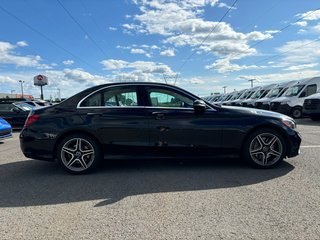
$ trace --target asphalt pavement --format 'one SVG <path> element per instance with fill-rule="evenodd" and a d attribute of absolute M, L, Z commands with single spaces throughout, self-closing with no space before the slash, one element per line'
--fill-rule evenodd
<path fill-rule="evenodd" d="M 314 122 L 308 119 L 298 120 L 298 128 L 303 138 L 301 152 L 298 157 L 288 159 L 276 169 L 263 170 L 253 169 L 238 161 L 224 159 L 213 161 L 161 161 L 147 160 L 115 161 L 104 164 L 100 170 L 92 174 L 77 176 L 66 173 L 58 164 L 27 159 L 20 151 L 18 135 L 16 131 L 13 138 L 0 142 L 0 239 L 76 239 L 121 239 L 265 239 L 320 239 L 320 122 Z"/>

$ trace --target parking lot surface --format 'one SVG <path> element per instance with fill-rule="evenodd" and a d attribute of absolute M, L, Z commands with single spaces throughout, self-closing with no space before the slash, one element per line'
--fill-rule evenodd
<path fill-rule="evenodd" d="M 303 138 L 300 156 L 285 161 L 282 165 L 275 169 L 263 170 L 253 169 L 236 160 L 196 161 L 159 161 L 149 160 L 115 161 L 104 164 L 100 170 L 88 175 L 76 176 L 68 174 L 57 164 L 28 159 L 21 154 L 18 138 L 19 133 L 15 132 L 13 138 L 0 142 L 0 239 L 147 239 L 320 239 L 320 122 L 313 122 L 308 119 L 300 119 L 297 126 Z"/>

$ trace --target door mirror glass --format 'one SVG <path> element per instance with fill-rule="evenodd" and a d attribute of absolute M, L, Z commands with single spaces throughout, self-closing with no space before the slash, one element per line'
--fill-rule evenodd
<path fill-rule="evenodd" d="M 193 104 L 194 111 L 197 113 L 201 113 L 205 112 L 206 108 L 206 105 L 204 101 L 202 100 L 195 100 Z"/>

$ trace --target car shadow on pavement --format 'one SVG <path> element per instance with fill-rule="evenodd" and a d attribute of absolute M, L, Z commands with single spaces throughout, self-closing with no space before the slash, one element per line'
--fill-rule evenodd
<path fill-rule="evenodd" d="M 0 207 L 14 207 L 35 206 L 68 203 L 83 201 L 96 200 L 101 201 L 94 206 L 98 207 L 114 203 L 126 197 L 143 194 L 184 191 L 211 190 L 225 188 L 231 188 L 255 184 L 263 182 L 284 176 L 294 169 L 292 165 L 286 162 L 274 169 L 261 170 L 251 168 L 237 160 L 222 160 L 206 161 L 190 160 L 181 162 L 176 160 L 153 160 L 146 161 L 128 160 L 114 161 L 103 164 L 100 169 L 90 174 L 82 175 L 72 175 L 67 173 L 56 163 L 50 163 L 32 160 L 27 160 L 0 165 Z"/>

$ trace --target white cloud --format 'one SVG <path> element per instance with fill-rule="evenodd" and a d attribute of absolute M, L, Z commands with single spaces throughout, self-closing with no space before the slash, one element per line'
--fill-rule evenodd
<path fill-rule="evenodd" d="M 146 53 L 145 50 L 141 49 L 136 49 L 134 48 L 130 50 L 131 53 L 136 54 L 145 54 Z"/>
<path fill-rule="evenodd" d="M 195 77 L 192 78 L 188 81 L 193 84 L 204 84 L 205 82 L 205 81 L 199 78 Z"/>
<path fill-rule="evenodd" d="M 222 7 L 226 6 L 225 4 L 217 1 L 195 0 L 191 1 L 165 0 L 155 0 L 151 1 L 137 0 L 135 2 L 139 7 L 141 13 L 135 15 L 131 20 L 135 22 L 122 26 L 132 34 L 135 32 L 139 33 L 163 35 L 165 44 L 171 44 L 177 47 L 181 47 L 188 46 L 194 49 L 199 49 L 201 53 L 209 53 L 222 58 L 227 58 L 231 61 L 230 55 L 235 59 L 238 59 L 258 53 L 255 48 L 250 48 L 250 42 L 263 40 L 272 38 L 272 32 L 263 32 L 255 31 L 247 33 L 236 32 L 228 23 L 208 21 L 203 19 L 204 8 L 209 5 L 213 6 L 218 4 Z M 236 69 L 242 68 L 237 67 Z"/>
<path fill-rule="evenodd" d="M 50 66 L 45 64 L 41 64 L 40 61 L 42 60 L 40 56 L 39 55 L 31 56 L 33 55 L 21 56 L 12 51 L 18 47 L 24 47 L 29 45 L 24 41 L 17 42 L 17 44 L 15 45 L 8 42 L 1 42 L 0 40 L 0 64 L 10 64 L 15 65 L 19 67 L 35 67 L 41 69 L 49 69 L 52 67 Z"/>
<path fill-rule="evenodd" d="M 107 60 L 105 60 L 101 61 L 101 63 L 105 68 L 107 70 L 113 70 L 125 68 L 129 63 L 125 61 L 121 60 L 109 59 Z"/>
<path fill-rule="evenodd" d="M 166 56 L 170 57 L 175 56 L 175 52 L 174 49 L 170 48 L 171 49 L 167 49 L 161 52 L 160 53 L 161 56 Z"/>
<path fill-rule="evenodd" d="M 320 10 L 315 10 L 317 11 L 309 11 L 305 13 L 300 13 L 296 15 L 296 16 L 300 18 L 302 17 L 304 21 L 311 21 L 320 19 Z"/>
<path fill-rule="evenodd" d="M 297 22 L 293 25 L 296 25 L 302 27 L 306 27 L 308 25 L 307 21 L 301 21 Z"/>
<path fill-rule="evenodd" d="M 278 83 L 286 81 L 299 80 L 306 78 L 310 78 L 315 76 L 319 76 L 320 75 L 320 71 L 316 70 L 304 70 L 306 71 L 301 71 L 286 73 L 275 73 L 271 74 L 255 75 L 248 75 L 244 77 L 247 77 L 249 79 L 260 79 L 264 84 L 267 83 Z M 239 77 L 235 80 L 239 80 L 243 81 L 243 79 Z"/>
<path fill-rule="evenodd" d="M 66 65 L 70 65 L 74 64 L 74 61 L 72 60 L 67 60 L 63 61 L 63 64 Z"/>
<path fill-rule="evenodd" d="M 117 28 L 115 27 L 109 27 L 109 30 L 112 31 L 117 31 Z"/>
<path fill-rule="evenodd" d="M 232 7 L 228 5 L 225 3 L 220 2 L 219 4 L 218 2 L 218 7 L 221 8 L 226 8 L 230 9 L 230 8 L 234 10 L 237 9 L 235 6 Z"/>
<path fill-rule="evenodd" d="M 289 67 L 284 69 L 284 70 L 291 71 L 297 71 L 306 69 L 315 67 L 319 65 L 318 63 L 312 63 L 308 64 L 304 64 L 292 66 Z"/>
<path fill-rule="evenodd" d="M 73 81 L 77 83 L 85 83 L 88 85 L 96 85 L 106 83 L 110 81 L 110 80 L 102 76 L 98 75 L 94 75 L 90 73 L 83 70 L 83 69 L 78 68 L 76 69 L 65 69 L 63 70 L 64 76 L 65 79 Z"/>
<path fill-rule="evenodd" d="M 293 65 L 308 64 L 318 62 L 318 61 L 320 57 L 320 42 L 312 40 L 300 40 L 296 41 L 290 41 L 285 44 L 277 49 L 277 51 L 281 54 L 283 54 L 283 57 L 278 61 L 280 66 L 287 67 Z"/>
<path fill-rule="evenodd" d="M 220 73 L 224 73 L 237 71 L 249 69 L 255 69 L 259 68 L 258 66 L 254 65 L 243 65 L 233 64 L 226 58 L 222 59 L 219 59 L 215 62 L 213 64 L 209 65 L 206 66 L 206 69 L 213 69 L 219 72 Z"/>
<path fill-rule="evenodd" d="M 28 46 L 28 43 L 25 41 L 18 41 L 16 45 L 20 47 L 23 47 Z"/>

